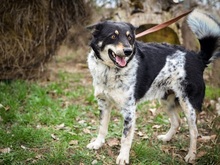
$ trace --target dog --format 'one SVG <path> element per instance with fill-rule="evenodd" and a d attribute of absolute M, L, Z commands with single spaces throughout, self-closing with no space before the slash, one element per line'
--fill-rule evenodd
<path fill-rule="evenodd" d="M 196 111 L 201 111 L 205 92 L 205 85 L 203 77 L 203 73 L 207 65 L 215 59 L 220 56 L 220 26 L 214 18 L 207 14 L 195 9 L 188 17 L 187 21 L 189 26 L 199 40 L 201 48 L 200 52 L 189 51 L 180 46 L 163 43 L 144 43 L 135 40 L 135 28 L 131 23 L 107 21 L 97 23 L 88 27 L 92 32 L 92 36 L 90 44 L 92 49 L 88 56 L 88 66 L 93 78 L 94 94 L 96 98 L 100 112 L 100 125 L 98 135 L 96 139 L 88 144 L 86 148 L 93 149 L 98 149 L 104 144 L 108 129 L 108 125 L 110 118 L 110 113 L 113 106 L 117 107 L 120 111 L 124 120 L 124 126 L 121 139 L 121 145 L 120 152 L 116 160 L 116 164 L 124 165 L 129 163 L 129 154 L 135 129 L 135 121 L 136 117 L 135 113 L 137 104 L 142 101 L 157 99 L 162 100 L 162 103 L 166 106 L 167 112 L 171 122 L 171 126 L 168 132 L 164 135 L 159 135 L 157 138 L 163 141 L 169 141 L 177 131 L 180 125 L 180 120 L 177 108 L 181 107 L 187 119 L 189 128 L 190 138 L 190 144 L 188 153 L 185 157 L 186 162 L 191 163 L 195 161 L 196 157 L 196 149 L 198 132 L 196 124 Z"/>

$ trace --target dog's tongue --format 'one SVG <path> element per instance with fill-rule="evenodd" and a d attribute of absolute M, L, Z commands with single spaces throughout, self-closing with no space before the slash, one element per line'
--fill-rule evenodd
<path fill-rule="evenodd" d="M 125 57 L 122 57 L 116 56 L 116 62 L 121 66 L 123 67 L 127 64 L 126 63 Z"/>

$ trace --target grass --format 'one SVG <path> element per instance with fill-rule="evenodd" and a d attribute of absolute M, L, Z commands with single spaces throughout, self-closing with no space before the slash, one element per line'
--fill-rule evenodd
<path fill-rule="evenodd" d="M 211 86 L 206 86 L 206 98 L 209 99 L 216 99 L 220 97 L 220 88 L 215 87 Z"/>
<path fill-rule="evenodd" d="M 59 164 L 88 165 L 92 164 L 103 165 L 108 165 L 115 164 L 115 160 L 119 152 L 120 146 L 117 144 L 113 146 L 105 145 L 97 151 L 91 151 L 85 148 L 90 140 L 96 136 L 98 125 L 99 111 L 97 111 L 97 105 L 93 93 L 91 79 L 87 71 L 74 73 L 64 72 L 58 72 L 56 80 L 47 82 L 32 82 L 22 81 L 0 82 L 0 164 L 10 165 L 25 164 Z M 157 135 L 169 129 L 169 122 L 167 116 L 160 111 L 161 108 L 158 102 L 146 102 L 138 106 L 138 110 L 137 127 L 130 157 L 131 164 L 138 165 L 143 165 L 148 164 L 152 165 L 177 164 L 185 164 L 183 160 L 188 144 L 188 129 L 181 129 L 179 135 L 174 138 L 170 143 L 164 144 L 156 139 Z M 220 154 L 219 141 L 200 144 L 199 151 L 205 150 L 206 154 L 198 159 L 197 164 L 216 164 L 220 161 L 219 154 Z M 123 122 L 120 113 L 115 110 L 112 113 L 112 121 L 109 127 L 109 133 L 107 137 L 107 142 L 115 138 L 120 139 Z M 150 111 L 146 111 L 146 109 L 160 109 L 157 113 L 152 115 Z M 7 153 L 2 150 L 7 148 L 11 148 Z M 209 95 L 211 97 L 216 90 L 212 90 Z M 212 135 L 219 131 L 214 128 Z"/>

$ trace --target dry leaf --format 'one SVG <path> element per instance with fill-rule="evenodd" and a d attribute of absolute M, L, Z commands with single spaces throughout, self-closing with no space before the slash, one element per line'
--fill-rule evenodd
<path fill-rule="evenodd" d="M 21 148 L 25 150 L 28 148 L 23 145 L 21 145 Z"/>
<path fill-rule="evenodd" d="M 34 157 L 37 159 L 40 159 L 44 157 L 42 156 L 44 155 L 40 154 Z"/>
<path fill-rule="evenodd" d="M 93 160 L 92 163 L 92 165 L 94 165 L 98 163 L 98 161 L 97 160 Z"/>
<path fill-rule="evenodd" d="M 114 123 L 115 122 L 119 122 L 120 120 L 117 118 L 113 118 Z"/>
<path fill-rule="evenodd" d="M 169 153 L 175 149 L 175 147 L 170 145 L 161 145 L 161 150 L 165 152 L 165 153 Z"/>
<path fill-rule="evenodd" d="M 10 110 L 10 107 L 8 106 L 5 107 L 4 105 L 0 104 L 0 108 L 2 108 L 6 111 Z"/>
<path fill-rule="evenodd" d="M 36 127 L 37 129 L 41 129 L 42 127 L 42 126 L 38 124 Z"/>
<path fill-rule="evenodd" d="M 5 111 L 9 111 L 11 109 L 9 108 L 11 107 L 7 106 L 3 108 L 5 108 Z"/>
<path fill-rule="evenodd" d="M 65 128 L 65 124 L 63 123 L 54 127 L 58 130 L 64 129 Z"/>
<path fill-rule="evenodd" d="M 96 122 L 97 121 L 93 119 L 89 122 L 92 124 L 95 124 Z"/>
<path fill-rule="evenodd" d="M 87 134 L 91 134 L 91 131 L 89 129 L 85 128 L 84 127 L 83 132 Z"/>
<path fill-rule="evenodd" d="M 87 121 L 83 120 L 78 121 L 79 124 L 83 124 Z"/>
<path fill-rule="evenodd" d="M 212 135 L 210 136 L 200 136 L 202 137 L 198 138 L 198 142 L 205 142 L 203 143 L 208 142 L 211 140 L 215 140 L 216 139 L 216 135 Z"/>
<path fill-rule="evenodd" d="M 68 143 L 71 145 L 78 145 L 78 140 L 72 140 Z"/>
<path fill-rule="evenodd" d="M 62 104 L 62 108 L 65 108 L 69 106 L 70 104 L 70 102 L 68 101 L 64 101 Z"/>
<path fill-rule="evenodd" d="M 107 142 L 107 144 L 111 147 L 119 145 L 119 140 L 116 138 L 111 138 L 113 139 L 109 139 Z"/>
<path fill-rule="evenodd" d="M 145 136 L 141 137 L 143 140 L 149 139 L 149 136 L 147 135 L 143 135 Z"/>
<path fill-rule="evenodd" d="M 179 157 L 177 158 L 182 159 L 182 156 L 180 154 L 174 153 L 172 154 L 174 158 Z"/>
<path fill-rule="evenodd" d="M 151 127 L 154 129 L 158 129 L 162 127 L 161 125 L 155 125 Z"/>
<path fill-rule="evenodd" d="M 143 137 L 144 135 L 140 130 L 137 134 L 138 136 Z"/>
<path fill-rule="evenodd" d="M 59 139 L 55 134 L 51 134 L 51 136 L 53 139 L 54 140 L 59 140 Z"/>
<path fill-rule="evenodd" d="M 152 116 L 155 116 L 156 114 L 156 110 L 158 109 L 154 108 L 150 108 L 149 111 L 151 112 Z"/>
<path fill-rule="evenodd" d="M 200 158 L 204 156 L 207 152 L 205 151 L 200 151 L 199 153 L 198 151 L 197 158 Z"/>
<path fill-rule="evenodd" d="M 111 148 L 108 147 L 107 149 L 107 153 L 108 157 L 115 158 L 114 152 L 113 152 Z"/>
<path fill-rule="evenodd" d="M 166 146 L 167 145 L 162 145 L 161 148 L 161 150 L 165 152 L 165 153 L 169 153 L 170 147 Z"/>
<path fill-rule="evenodd" d="M 0 108 L 4 108 L 5 107 L 1 104 L 0 103 Z"/>
<path fill-rule="evenodd" d="M 78 135 L 74 132 L 69 132 L 71 131 L 67 132 L 72 135 Z"/>
<path fill-rule="evenodd" d="M 4 148 L 0 149 L 0 153 L 10 153 L 11 149 L 8 147 L 9 148 Z"/>

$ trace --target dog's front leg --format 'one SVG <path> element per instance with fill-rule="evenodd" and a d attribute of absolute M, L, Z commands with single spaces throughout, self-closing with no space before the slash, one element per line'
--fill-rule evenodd
<path fill-rule="evenodd" d="M 104 99 L 98 99 L 98 103 L 100 112 L 100 125 L 98 135 L 96 139 L 88 144 L 87 147 L 87 148 L 92 149 L 98 149 L 104 144 L 106 135 L 107 135 L 108 131 L 108 126 L 110 118 L 111 107 L 110 103 L 109 103 Z"/>
<path fill-rule="evenodd" d="M 128 110 L 123 110 L 122 112 L 124 119 L 124 125 L 123 132 L 121 140 L 121 147 L 119 156 L 117 157 L 116 164 L 122 165 L 130 163 L 129 162 L 129 155 L 132 142 L 134 134 L 135 126 L 135 113 L 136 107 L 133 107 Z"/>

